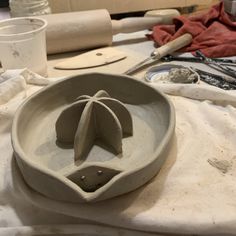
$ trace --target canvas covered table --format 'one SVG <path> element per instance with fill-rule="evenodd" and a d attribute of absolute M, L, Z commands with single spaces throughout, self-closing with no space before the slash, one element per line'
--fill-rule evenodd
<path fill-rule="evenodd" d="M 153 48 L 153 43 L 146 40 L 144 31 L 127 35 L 116 35 L 114 46 L 127 53 L 128 58 L 120 62 L 96 68 L 77 71 L 61 71 L 53 69 L 54 64 L 75 53 L 49 57 L 49 79 L 37 78 L 26 71 L 20 75 L 11 73 L 4 77 L 4 82 L 0 83 L 0 176 L 0 235 L 7 235 L 145 235 L 163 235 L 168 234 L 181 235 L 186 234 L 193 235 L 236 235 L 236 146 L 236 91 L 227 92 L 202 83 L 186 85 L 178 84 L 170 84 L 154 85 L 159 89 L 167 94 L 175 106 L 176 114 L 176 133 L 173 144 L 166 162 L 157 176 L 144 186 L 134 192 L 109 200 L 92 204 L 75 204 L 63 203 L 51 200 L 35 192 L 26 185 L 16 167 L 14 161 L 10 138 L 11 124 L 16 109 L 23 100 L 42 87 L 34 84 L 46 84 L 68 75 L 93 71 L 108 73 L 122 73 L 134 64 L 149 56 Z M 134 76 L 138 79 L 143 79 L 144 71 Z M 194 67 L 209 69 L 205 66 L 198 64 Z"/>

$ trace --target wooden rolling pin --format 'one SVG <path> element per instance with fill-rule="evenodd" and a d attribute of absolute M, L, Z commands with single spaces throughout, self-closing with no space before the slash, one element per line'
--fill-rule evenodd
<path fill-rule="evenodd" d="M 163 9 L 162 14 L 152 17 L 139 17 L 127 18 L 120 20 L 112 20 L 108 11 L 103 9 L 101 10 L 96 10 L 76 12 L 64 13 L 39 16 L 47 21 L 48 25 L 46 33 L 47 49 L 48 54 L 53 54 L 92 48 L 100 47 L 110 45 L 112 44 L 112 36 L 119 33 L 128 33 L 151 28 L 155 25 L 160 24 L 171 24 L 174 17 L 179 15 L 178 11 L 173 10 L 170 15 L 170 10 L 166 11 L 166 15 Z"/>

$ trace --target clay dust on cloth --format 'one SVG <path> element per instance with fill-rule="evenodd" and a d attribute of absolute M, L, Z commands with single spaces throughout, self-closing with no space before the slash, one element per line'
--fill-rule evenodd
<path fill-rule="evenodd" d="M 169 156 L 157 176 L 144 186 L 130 193 L 102 202 L 90 204 L 79 204 L 65 203 L 51 200 L 35 192 L 25 184 L 15 165 L 10 138 L 11 124 L 15 111 L 24 99 L 42 87 L 33 85 L 34 76 L 31 77 L 31 85 L 27 83 L 26 76 L 28 72 L 24 72 L 0 83 L 0 140 L 0 235 L 110 235 L 144 235 L 181 235 L 186 234 L 193 235 L 236 235 L 236 146 L 236 91 L 224 91 L 217 88 L 201 84 L 197 85 L 169 84 L 158 85 L 159 89 L 166 93 L 174 104 L 176 112 L 176 133 Z M 15 86 L 11 86 L 12 82 L 25 84 L 16 91 Z"/>

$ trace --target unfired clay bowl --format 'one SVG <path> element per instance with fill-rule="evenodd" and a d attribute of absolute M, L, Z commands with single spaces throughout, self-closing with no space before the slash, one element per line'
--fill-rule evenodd
<path fill-rule="evenodd" d="M 167 97 L 155 89 L 128 76 L 96 73 L 91 73 L 70 77 L 47 87 L 32 96 L 24 102 L 18 110 L 13 121 L 12 136 L 12 142 L 18 166 L 25 181 L 31 188 L 51 199 L 69 202 L 93 202 L 108 199 L 131 191 L 141 186 L 157 174 L 165 160 L 170 148 L 175 126 L 175 115 L 173 107 Z M 101 90 L 105 90 L 112 98 L 121 101 L 131 115 L 133 125 L 132 135 L 122 138 L 122 152 L 117 154 L 105 146 L 95 143 L 84 159 L 79 161 L 75 161 L 73 145 L 58 143 L 55 127 L 58 118 L 64 109 L 68 107 L 79 97 L 84 95 L 92 96 Z"/>

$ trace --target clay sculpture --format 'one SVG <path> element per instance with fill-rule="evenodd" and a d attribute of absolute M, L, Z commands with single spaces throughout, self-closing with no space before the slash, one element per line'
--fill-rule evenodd
<path fill-rule="evenodd" d="M 72 103 L 69 107 L 62 111 L 56 123 L 57 141 L 64 143 L 74 143 L 75 160 L 83 159 L 92 147 L 96 139 L 100 139 L 113 148 L 117 154 L 122 153 L 122 140 L 123 134 L 132 135 L 132 119 L 129 112 L 122 103 L 117 100 L 113 99 L 104 91 L 100 89 L 93 97 L 84 95 L 76 99 L 76 102 Z"/>
<path fill-rule="evenodd" d="M 131 191 L 141 186 L 157 174 L 165 160 L 168 152 L 171 147 L 171 141 L 174 133 L 175 121 L 174 109 L 167 97 L 145 83 L 136 80 L 128 76 L 107 74 L 92 73 L 74 76 L 60 81 L 44 88 L 24 102 L 18 110 L 13 121 L 12 134 L 12 142 L 16 160 L 21 174 L 28 186 L 46 197 L 59 201 L 74 202 L 93 202 L 108 199 Z"/>
<path fill-rule="evenodd" d="M 57 141 L 63 144 L 69 144 L 73 143 L 75 156 L 75 161 L 77 161 L 77 165 L 86 158 L 89 152 L 96 141 L 102 141 L 101 143 L 111 148 L 117 154 L 122 153 L 122 139 L 124 135 L 131 136 L 133 132 L 132 125 L 132 119 L 130 113 L 122 103 L 115 99 L 112 99 L 107 92 L 100 90 L 93 96 L 84 95 L 77 98 L 74 103 L 73 103 L 63 110 L 56 122 L 56 127 Z M 78 177 L 77 174 L 76 168 L 71 169 L 69 172 L 64 174 L 68 178 L 80 183 L 79 184 L 82 189 L 86 191 L 94 191 L 109 181 L 113 177 L 116 172 L 106 169 L 97 167 L 97 171 L 91 170 L 95 173 L 89 181 L 86 175 L 86 170 L 83 175 L 80 170 Z M 100 177 L 98 184 L 97 181 L 97 176 L 103 176 L 103 179 Z"/>

